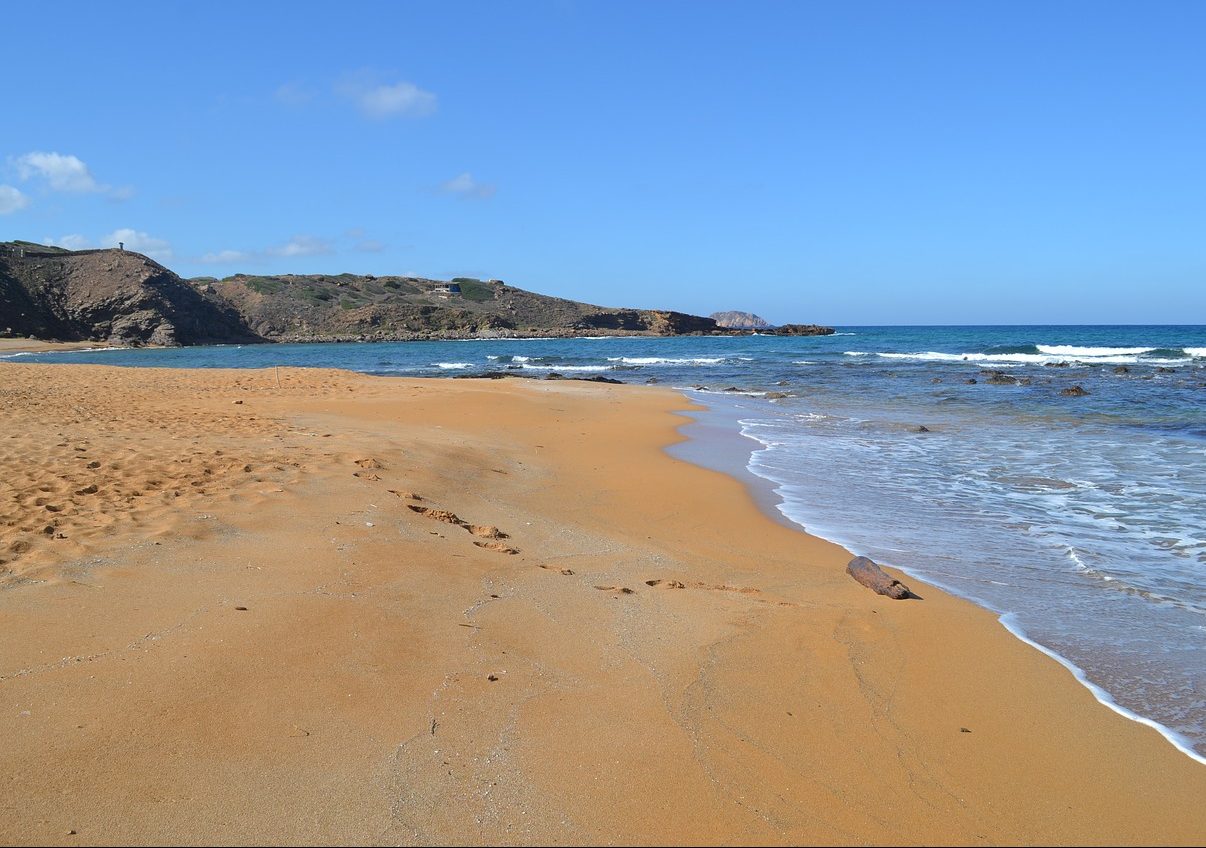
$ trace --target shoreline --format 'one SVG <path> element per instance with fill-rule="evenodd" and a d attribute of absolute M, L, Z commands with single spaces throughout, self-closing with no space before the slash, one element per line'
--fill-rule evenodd
<path fill-rule="evenodd" d="M 870 842 L 1197 841 L 1206 826 L 1199 804 L 1206 776 L 1155 732 L 1105 709 L 1060 667 L 1001 628 L 995 614 L 920 582 L 924 602 L 890 602 L 847 578 L 843 548 L 769 519 L 742 480 L 670 456 L 690 404 L 676 391 L 583 383 L 372 378 L 348 372 L 281 370 L 282 388 L 264 371 L 171 372 L 97 366 L 6 364 L 0 372 L 27 400 L 3 414 L 24 423 L 1 458 L 30 472 L 29 506 L 41 480 L 85 473 L 75 448 L 100 459 L 108 489 L 128 485 L 108 516 L 118 520 L 91 537 L 81 522 L 94 513 L 63 508 L 64 545 L 81 547 L 74 557 L 29 552 L 37 582 L 0 591 L 10 637 L 4 650 L 0 700 L 28 714 L 2 732 L 8 769 L 19 777 L 5 801 L 0 840 L 51 842 L 71 827 L 86 841 L 148 842 L 186 833 L 198 841 L 403 841 Z M 176 468 L 178 497 L 144 506 Z M 64 447 L 49 444 L 37 428 L 58 420 Z M 460 525 L 406 507 L 455 510 Z M 74 476 L 53 498 L 82 492 Z M 114 454 L 133 438 L 145 440 L 136 453 Z"/>
<path fill-rule="evenodd" d="M 740 431 L 741 425 L 734 410 L 723 411 L 710 405 L 705 411 L 689 413 L 693 420 L 681 428 L 688 441 L 667 448 L 670 455 L 732 476 L 748 488 L 751 496 L 768 518 L 811 537 L 822 539 L 841 547 L 853 557 L 870 555 L 855 543 L 833 530 L 811 528 L 790 518 L 781 508 L 784 502 L 776 481 L 754 471 L 747 462 L 738 461 L 738 456 L 750 457 L 766 446 Z M 922 569 L 880 560 L 880 565 L 900 572 L 915 582 L 923 582 L 947 594 L 969 602 L 994 615 L 1001 627 L 1017 639 L 1059 663 L 1105 707 L 1132 721 L 1156 730 L 1178 751 L 1198 763 L 1206 765 L 1206 756 L 1194 749 L 1187 738 L 1160 722 L 1118 703 L 1106 689 L 1088 679 L 1085 671 L 1070 658 L 1032 638 L 1016 620 L 1017 612 L 999 609 L 985 601 L 924 573 Z M 724 449 L 724 460 L 711 461 L 716 444 L 726 439 L 726 434 L 751 443 L 749 447 L 737 447 L 738 441 Z M 717 403 L 709 397 L 691 398 L 691 388 L 678 388 L 688 401 L 705 405 Z M 707 447 L 691 448 L 691 438 L 708 440 Z M 710 429 L 716 429 L 719 435 L 710 435 Z"/>
<path fill-rule="evenodd" d="M 854 542 L 831 530 L 811 528 L 790 518 L 781 508 L 784 502 L 776 481 L 758 473 L 737 457 L 742 456 L 747 460 L 766 446 L 743 433 L 735 410 L 722 411 L 713 405 L 702 411 L 688 413 L 692 420 L 680 428 L 687 440 L 667 448 L 671 456 L 732 476 L 749 489 L 751 497 L 768 518 L 813 538 L 823 539 L 841 547 L 852 557 L 869 555 Z M 1187 738 L 1158 721 L 1119 704 L 1107 690 L 1087 678 L 1085 671 L 1071 659 L 1032 638 L 1016 620 L 1018 612 L 999 609 L 981 598 L 977 598 L 927 574 L 922 570 L 892 562 L 879 561 L 880 565 L 902 573 L 913 581 L 932 586 L 949 595 L 971 603 L 994 615 L 1003 629 L 1015 638 L 1059 663 L 1103 706 L 1132 721 L 1156 730 L 1174 748 L 1195 762 L 1206 765 L 1206 756 L 1194 749 Z M 721 449 L 725 458 L 713 462 L 717 443 L 733 437 L 751 443 L 748 448 L 734 440 Z M 716 404 L 710 397 L 692 398 L 690 388 L 677 388 L 690 403 Z M 708 445 L 690 446 L 693 440 L 707 441 Z M 717 430 L 719 435 L 711 435 L 711 429 Z"/>
<path fill-rule="evenodd" d="M 51 341 L 36 339 L 0 338 L 0 357 L 10 357 L 17 354 L 32 353 L 42 353 L 72 351 L 91 351 L 113 349 L 118 349 L 108 343 L 91 341 L 85 342 L 69 342 Z"/>

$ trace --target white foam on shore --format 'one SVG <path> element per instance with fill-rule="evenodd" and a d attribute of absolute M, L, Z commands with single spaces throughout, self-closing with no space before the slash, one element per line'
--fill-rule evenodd
<path fill-rule="evenodd" d="M 1082 669 L 1063 656 L 1028 637 L 1024 631 L 1017 623 L 1015 614 L 1007 613 L 999 616 L 999 621 L 1005 629 L 1017 638 L 1053 659 L 1070 671 L 1077 681 L 1090 691 L 1098 702 L 1126 718 L 1154 729 L 1182 753 L 1199 763 L 1206 765 L 1206 757 L 1193 749 L 1186 738 L 1160 723 L 1132 711 L 1116 703 L 1106 691 L 1089 680 Z"/>

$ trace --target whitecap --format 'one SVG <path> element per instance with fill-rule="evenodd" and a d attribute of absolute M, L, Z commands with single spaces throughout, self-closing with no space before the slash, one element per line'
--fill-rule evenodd
<path fill-rule="evenodd" d="M 631 365 L 712 365 L 721 363 L 725 361 L 724 357 L 675 358 L 670 357 L 608 357 L 609 362 L 620 362 Z"/>
<path fill-rule="evenodd" d="M 1088 358 L 1122 356 L 1133 356 L 1149 352 L 1157 349 L 1150 347 L 1131 347 L 1127 348 L 1115 347 L 1086 347 L 1062 345 L 1035 345 L 1041 353 L 1056 356 L 1083 358 Z"/>

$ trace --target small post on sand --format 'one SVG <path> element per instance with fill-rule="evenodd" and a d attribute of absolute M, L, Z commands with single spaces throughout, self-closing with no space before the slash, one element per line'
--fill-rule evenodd
<path fill-rule="evenodd" d="M 279 390 L 281 386 L 279 375 L 279 366 L 274 366 L 274 370 L 277 386 Z"/>

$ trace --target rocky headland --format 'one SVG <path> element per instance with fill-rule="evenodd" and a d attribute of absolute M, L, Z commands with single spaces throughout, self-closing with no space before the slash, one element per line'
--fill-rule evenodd
<path fill-rule="evenodd" d="M 0 243 L 0 335 L 127 345 L 187 345 L 223 343 L 393 341 L 440 339 L 614 335 L 726 335 L 743 332 L 718 323 L 715 319 L 668 310 L 609 308 L 530 292 L 496 280 L 461 278 L 445 281 L 406 276 L 338 275 L 246 275 L 185 279 L 141 253 L 117 249 L 73 251 L 20 241 Z M 785 334 L 824 334 L 829 328 L 807 328 L 807 332 L 766 326 L 765 332 Z"/>

